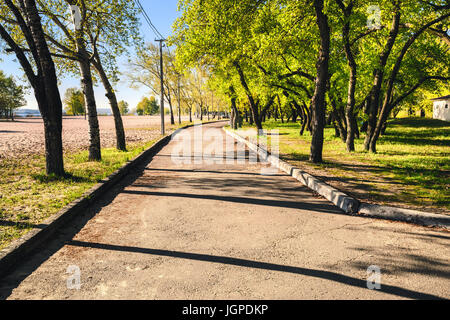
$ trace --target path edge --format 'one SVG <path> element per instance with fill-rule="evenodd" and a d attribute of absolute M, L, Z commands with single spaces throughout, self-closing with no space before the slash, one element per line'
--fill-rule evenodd
<path fill-rule="evenodd" d="M 100 198 L 122 179 L 126 175 L 145 160 L 151 158 L 156 154 L 176 136 L 180 132 L 185 129 L 195 126 L 219 122 L 228 121 L 229 120 L 219 120 L 200 123 L 194 123 L 179 128 L 169 135 L 162 137 L 150 147 L 132 159 L 128 161 L 122 166 L 110 175 L 92 187 L 79 198 L 70 203 L 53 215 L 18 239 L 14 240 L 6 247 L 0 251 L 0 278 L 4 277 L 10 270 L 41 244 L 58 231 L 61 227 L 81 213 Z"/>
<path fill-rule="evenodd" d="M 359 216 L 382 219 L 405 222 L 430 227 L 442 228 L 450 230 L 450 216 L 443 215 L 396 207 L 368 203 L 360 201 L 335 188 L 306 172 L 272 155 L 266 150 L 260 146 L 248 140 L 229 128 L 222 128 L 231 137 L 244 144 L 251 150 L 258 154 L 260 158 L 267 161 L 282 171 L 293 177 L 307 187 L 333 203 L 345 213 L 349 215 Z"/>

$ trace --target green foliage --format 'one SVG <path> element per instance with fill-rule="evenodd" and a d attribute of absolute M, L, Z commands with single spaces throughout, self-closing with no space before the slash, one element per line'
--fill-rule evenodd
<path fill-rule="evenodd" d="M 216 95 L 224 97 L 228 102 L 235 101 L 239 112 L 262 118 L 267 113 L 300 118 L 308 131 L 315 127 L 311 122 L 312 100 L 316 87 L 316 70 L 321 39 L 317 24 L 315 5 L 323 1 L 289 0 L 239 0 L 184 0 L 178 4 L 182 15 L 173 24 L 174 33 L 168 43 L 176 46 L 176 64 L 178 69 L 189 71 L 194 68 L 202 68 L 206 70 Z M 329 28 L 330 44 L 329 79 L 325 97 L 327 118 L 335 124 L 339 124 L 344 142 L 348 132 L 347 128 L 356 121 L 364 121 L 370 118 L 372 128 L 368 132 L 367 148 L 374 152 L 377 139 L 389 115 L 395 115 L 403 107 L 411 108 L 411 104 L 424 105 L 430 92 L 436 92 L 450 77 L 450 61 L 449 8 L 444 5 L 445 1 L 430 2 L 377 0 L 369 2 L 361 0 L 327 0 L 323 2 Z M 350 82 L 351 60 L 356 69 Z M 348 54 L 348 47 L 353 55 L 353 60 Z"/>
<path fill-rule="evenodd" d="M 80 89 L 76 88 L 68 88 L 65 93 L 64 99 L 64 103 L 66 114 L 76 116 L 85 114 L 85 101 L 83 93 Z"/>
<path fill-rule="evenodd" d="M 16 80 L 11 76 L 6 76 L 3 71 L 0 70 L 0 118 L 4 117 L 7 118 L 13 118 L 13 114 L 15 109 L 19 108 L 25 105 L 25 87 L 18 84 Z"/>
<path fill-rule="evenodd" d="M 69 3 L 76 3 L 81 9 L 82 19 L 79 33 L 82 37 L 87 50 L 92 54 L 97 52 L 102 59 L 102 65 L 112 82 L 118 82 L 119 76 L 116 59 L 120 56 L 128 53 L 131 46 L 140 46 L 142 41 L 139 29 L 138 9 L 134 1 L 120 0 L 95 0 L 91 1 L 71 0 L 37 0 L 44 26 L 54 58 L 60 78 L 69 74 L 79 75 L 79 69 L 76 61 L 77 51 L 76 35 L 70 10 Z"/>
<path fill-rule="evenodd" d="M 125 101 L 119 101 L 118 104 L 121 115 L 125 115 L 129 113 L 129 104 Z"/>
<path fill-rule="evenodd" d="M 158 114 L 160 111 L 160 107 L 157 102 L 155 98 L 156 97 L 151 96 L 150 98 L 144 97 L 138 104 L 136 108 L 136 111 L 138 115 L 151 115 Z"/>

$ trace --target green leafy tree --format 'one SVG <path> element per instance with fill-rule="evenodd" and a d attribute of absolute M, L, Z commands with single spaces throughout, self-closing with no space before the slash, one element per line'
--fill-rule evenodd
<path fill-rule="evenodd" d="M 34 92 L 40 112 L 43 118 L 44 126 L 46 161 L 46 173 L 61 176 L 65 174 L 64 170 L 62 140 L 62 103 L 58 88 L 58 84 L 55 66 L 45 36 L 43 25 L 35 0 L 25 0 L 21 1 L 5 0 L 0 3 L 0 37 L 7 46 L 7 51 L 15 54 Z"/>
<path fill-rule="evenodd" d="M 52 55 L 58 58 L 57 62 L 62 74 L 68 71 L 74 74 L 81 74 L 83 90 L 87 106 L 90 132 L 90 144 L 89 151 L 91 160 L 101 160 L 100 138 L 93 85 L 97 78 L 102 82 L 114 116 L 116 133 L 116 145 L 119 150 L 126 150 L 125 134 L 115 91 L 113 87 L 118 80 L 118 75 L 116 59 L 119 55 L 126 53 L 130 45 L 139 43 L 140 39 L 139 33 L 138 10 L 134 2 L 123 0 L 93 1 L 71 0 L 50 0 L 46 1 L 38 0 L 44 18 L 46 22 L 46 35 L 52 47 Z M 80 12 L 80 20 L 76 27 L 73 25 L 71 9 L 75 12 L 77 7 Z M 91 66 L 95 68 L 96 74 L 91 73 Z"/>
<path fill-rule="evenodd" d="M 125 115 L 129 113 L 129 104 L 125 101 L 121 100 L 123 101 L 119 101 L 118 105 L 121 115 Z"/>
<path fill-rule="evenodd" d="M 84 96 L 81 90 L 77 88 L 68 88 L 65 93 L 64 100 L 65 110 L 68 115 L 71 115 L 76 116 L 85 114 L 85 103 Z"/>
<path fill-rule="evenodd" d="M 143 85 L 150 89 L 152 94 L 160 95 L 161 89 L 160 58 L 160 51 L 159 47 L 153 44 L 148 44 L 138 50 L 135 57 L 129 60 L 130 70 L 127 74 L 132 86 Z M 173 106 L 174 102 L 177 98 L 178 91 L 178 77 L 179 75 L 174 66 L 174 56 L 167 50 L 163 50 L 164 84 L 164 99 L 169 103 L 170 117 L 171 124 L 175 124 Z"/>
<path fill-rule="evenodd" d="M 0 70 L 0 117 L 7 118 L 14 120 L 14 110 L 21 107 L 25 105 L 25 87 L 18 84 L 12 76 L 6 76 L 3 71 Z"/>
<path fill-rule="evenodd" d="M 158 114 L 160 110 L 159 111 L 160 108 L 155 98 L 156 97 L 151 96 L 150 98 L 144 97 L 138 104 L 136 108 L 136 111 L 138 115 L 153 115 Z"/>

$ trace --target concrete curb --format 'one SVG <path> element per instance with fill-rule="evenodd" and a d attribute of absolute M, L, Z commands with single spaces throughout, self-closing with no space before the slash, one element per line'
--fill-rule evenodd
<path fill-rule="evenodd" d="M 319 179 L 297 168 L 278 158 L 273 156 L 266 150 L 255 144 L 229 129 L 223 128 L 226 133 L 240 142 L 245 144 L 249 149 L 257 153 L 260 158 L 270 163 L 293 177 L 309 188 L 333 203 L 347 214 L 376 218 L 407 222 L 425 226 L 438 227 L 446 229 L 450 229 L 450 216 L 429 213 L 408 209 L 379 205 L 364 203 L 327 184 Z"/>
<path fill-rule="evenodd" d="M 402 208 L 380 205 L 365 203 L 361 203 L 359 210 L 359 214 L 368 217 L 388 219 L 391 220 L 407 222 L 431 227 L 438 227 L 446 229 L 450 229 L 450 216 L 443 215 L 424 212 Z"/>
<path fill-rule="evenodd" d="M 177 134 L 184 129 L 201 124 L 191 124 L 178 129 L 171 134 L 160 139 L 149 148 L 125 164 L 108 177 L 103 180 L 84 193 L 81 198 L 74 201 L 68 205 L 20 238 L 14 241 L 7 247 L 0 251 L 0 278 L 6 273 L 15 265 L 23 259 L 32 251 L 62 227 L 62 226 L 82 212 L 101 197 L 126 175 L 145 160 L 152 157 L 162 149 Z M 227 121 L 229 120 L 221 120 L 202 123 L 203 124 Z"/>

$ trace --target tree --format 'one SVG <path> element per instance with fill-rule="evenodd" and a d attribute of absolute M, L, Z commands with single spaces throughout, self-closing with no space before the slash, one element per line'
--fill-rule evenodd
<path fill-rule="evenodd" d="M 402 45 L 399 53 L 397 55 L 392 70 L 389 75 L 384 92 L 384 99 L 382 104 L 378 107 L 379 113 L 377 114 L 376 125 L 366 141 L 371 152 L 376 152 L 376 144 L 389 115 L 394 107 L 424 84 L 429 81 L 439 80 L 444 81 L 450 80 L 448 63 L 443 65 L 444 73 L 437 73 L 428 66 L 428 68 L 420 70 L 415 80 L 411 86 L 396 97 L 394 95 L 394 88 L 400 74 L 403 62 L 407 53 L 410 49 L 417 41 L 425 31 L 434 25 L 450 17 L 450 12 L 449 8 L 441 13 L 439 9 L 437 15 L 434 6 L 430 8 L 425 8 L 421 7 L 420 14 L 420 21 L 423 21 L 415 31 L 409 33 L 406 42 Z M 440 63 L 443 60 L 448 62 L 448 46 L 443 51 L 442 57 L 436 57 Z M 423 42 L 416 47 L 418 50 L 423 49 Z M 424 14 L 425 10 L 429 10 L 432 9 L 429 15 Z M 427 54 L 430 46 L 428 46 L 422 54 Z M 433 40 L 432 44 L 436 43 Z"/>
<path fill-rule="evenodd" d="M 129 113 L 129 105 L 125 100 L 124 102 L 123 100 L 119 102 L 118 105 L 121 115 L 125 115 Z"/>
<path fill-rule="evenodd" d="M 0 10 L 2 18 L 0 25 L 0 36 L 10 49 L 16 56 L 23 69 L 30 84 L 33 89 L 44 124 L 46 163 L 46 173 L 61 176 L 65 175 L 63 160 L 62 131 L 62 104 L 58 89 L 58 85 L 55 67 L 45 36 L 41 21 L 36 4 L 34 0 L 28 0 L 18 1 L 18 5 L 11 0 L 4 0 L 0 5 Z"/>
<path fill-rule="evenodd" d="M 160 110 L 158 109 L 160 108 L 155 98 L 156 97 L 151 96 L 150 98 L 144 97 L 138 104 L 136 108 L 136 111 L 138 115 L 151 115 L 158 114 Z"/>
<path fill-rule="evenodd" d="M 68 115 L 72 115 L 76 116 L 84 114 L 86 109 L 85 108 L 85 103 L 82 91 L 76 88 L 68 88 L 65 93 L 64 100 L 65 110 Z"/>
<path fill-rule="evenodd" d="M 14 121 L 14 110 L 21 107 L 25 105 L 25 87 L 16 83 L 15 79 L 11 76 L 7 77 L 0 69 L 0 118 L 8 118 Z"/>
<path fill-rule="evenodd" d="M 46 35 L 52 44 L 52 54 L 59 58 L 58 62 L 67 70 L 73 73 L 80 73 L 83 79 L 82 84 L 90 115 L 89 119 L 90 127 L 90 160 L 97 160 L 101 158 L 99 129 L 96 115 L 95 100 L 92 83 L 96 80 L 91 73 L 90 66 L 94 67 L 105 89 L 114 117 L 116 133 L 116 145 L 119 150 L 126 150 L 125 134 L 115 91 L 112 86 L 118 80 L 117 75 L 116 56 L 127 52 L 126 47 L 140 42 L 137 12 L 137 8 L 133 2 L 122 0 L 96 1 L 66 0 L 61 2 L 57 0 L 45 1 L 39 0 L 42 10 L 46 17 L 48 22 Z M 80 10 L 80 20 L 77 29 L 73 31 L 66 26 L 72 25 L 72 16 L 67 10 L 67 5 L 71 5 L 72 10 Z M 74 66 L 74 62 L 78 63 L 78 72 Z"/>
<path fill-rule="evenodd" d="M 147 44 L 146 46 L 138 50 L 135 57 L 129 61 L 130 70 L 127 74 L 127 76 L 131 82 L 132 86 L 143 85 L 150 89 L 152 94 L 159 95 L 161 94 L 160 50 L 159 47 L 153 44 Z M 163 52 L 163 66 L 164 78 L 163 82 L 164 88 L 164 99 L 169 103 L 170 117 L 171 124 L 175 124 L 173 109 L 173 101 L 176 100 L 178 81 L 178 73 L 174 66 L 174 57 L 169 51 L 165 50 Z"/>
<path fill-rule="evenodd" d="M 238 2 L 231 0 L 185 0 L 180 3 L 181 16 L 174 23 L 174 34 L 169 40 L 169 45 L 177 45 L 175 62 L 180 70 L 187 72 L 196 68 L 207 70 L 208 78 L 222 84 L 214 87 L 214 93 L 227 96 L 229 107 L 236 115 L 240 113 L 260 130 L 266 118 L 272 116 L 294 122 L 300 119 L 300 135 L 307 129 L 312 135 L 310 161 L 322 162 L 323 132 L 325 124 L 332 124 L 350 152 L 355 150 L 355 138 L 359 136 L 358 119 L 363 119 L 365 124 L 360 131 L 366 131 L 365 149 L 376 153 L 376 141 L 386 127 L 388 117 L 397 106 L 413 97 L 416 91 L 422 88 L 434 91 L 439 83 L 448 79 L 450 55 L 448 49 L 450 38 L 448 33 L 450 8 L 445 1 L 415 1 L 379 0 L 369 3 L 358 0 L 297 1 L 281 0 L 243 0 Z"/>
<path fill-rule="evenodd" d="M 329 76 L 328 70 L 330 51 L 330 30 L 327 16 L 324 12 L 324 0 L 314 0 L 314 9 L 315 9 L 320 36 L 320 44 L 319 55 L 317 61 L 317 74 L 315 82 L 315 89 L 311 104 L 312 116 L 312 137 L 310 157 L 310 161 L 317 163 L 322 162 L 323 137 L 325 124 L 325 98 Z"/>

